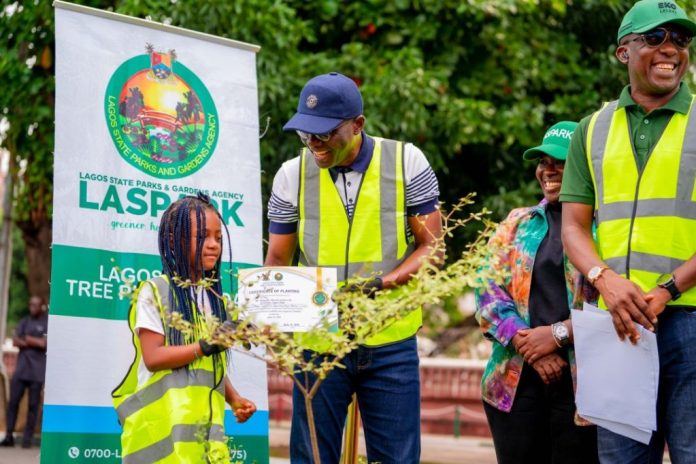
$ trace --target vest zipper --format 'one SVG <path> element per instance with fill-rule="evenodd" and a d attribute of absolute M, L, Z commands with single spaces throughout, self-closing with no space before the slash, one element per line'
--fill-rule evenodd
<path fill-rule="evenodd" d="M 225 375 L 223 369 L 223 374 L 219 383 L 214 380 L 217 378 L 217 359 L 222 357 L 220 353 L 218 353 L 211 356 L 211 358 L 213 369 L 213 385 L 209 391 L 208 400 L 209 412 L 207 436 L 206 437 L 208 443 L 208 447 L 210 446 L 213 422 L 213 400 L 212 398 L 215 393 L 217 386 L 222 382 L 224 382 Z M 206 462 L 210 463 L 208 456 L 206 456 Z M 224 408 L 223 410 L 223 425 L 224 423 Z"/>
<path fill-rule="evenodd" d="M 359 199 L 362 186 L 369 169 L 369 164 L 365 172 L 361 176 L 360 183 L 356 192 L 354 205 L 353 210 L 353 214 L 349 216 L 347 205 L 345 205 L 344 210 L 346 213 L 349 225 L 347 236 L 346 249 L 345 253 L 344 276 L 344 281 L 348 279 L 349 265 L 349 253 L 353 219 L 355 215 L 357 210 L 357 206 Z M 344 185 L 344 190 L 346 194 L 346 200 L 347 198 L 347 192 Z M 370 161 L 370 164 L 374 158 L 374 150 L 373 152 L 373 157 Z M 345 175 L 344 177 L 344 183 L 345 181 Z"/>
<path fill-rule="evenodd" d="M 626 278 L 630 280 L 630 267 L 631 253 L 632 237 L 638 203 L 638 195 L 640 184 L 642 177 L 643 171 L 641 168 L 638 178 L 635 191 L 632 210 L 629 228 L 629 233 L 627 246 L 626 265 Z"/>
<path fill-rule="evenodd" d="M 635 162 L 638 169 L 638 177 L 633 202 L 633 206 L 630 221 L 626 260 L 626 278 L 630 280 L 630 272 L 631 250 L 633 230 L 635 221 L 638 203 L 638 197 L 642 176 L 652 154 L 654 149 L 662 136 L 666 127 L 658 137 L 658 141 L 653 143 L 646 155 L 642 166 L 638 166 L 638 158 L 633 137 L 630 117 L 626 114 L 629 138 Z M 671 116 L 668 124 L 671 122 Z"/>

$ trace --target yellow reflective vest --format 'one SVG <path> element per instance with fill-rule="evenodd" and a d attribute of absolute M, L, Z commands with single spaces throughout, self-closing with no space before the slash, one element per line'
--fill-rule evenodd
<path fill-rule="evenodd" d="M 670 273 L 696 253 L 696 113 L 693 109 L 694 97 L 688 114 L 675 113 L 641 169 L 637 166 L 628 119 L 625 108 L 618 108 L 618 101 L 611 102 L 591 117 L 586 138 L 586 153 L 596 194 L 595 205 L 597 225 L 597 245 L 600 256 L 614 271 L 639 285 L 644 292 L 656 287 L 656 280 L 662 274 Z M 696 305 L 696 287 L 684 292 L 681 298 L 667 304 L 682 305 Z M 599 305 L 606 307 L 601 299 Z"/>
<path fill-rule="evenodd" d="M 123 429 L 121 438 L 122 448 L 122 460 L 124 464 L 169 463 L 174 464 L 229 463 L 230 459 L 224 427 L 225 393 L 224 389 L 225 367 L 225 354 L 203 357 L 184 368 L 156 371 L 144 385 L 138 385 L 137 371 L 142 358 L 142 350 L 135 329 L 137 294 L 129 310 L 129 324 L 135 349 L 135 358 L 122 382 L 112 393 L 113 403 Z M 168 282 L 165 277 L 159 277 L 141 284 L 137 291 L 150 284 L 165 328 L 166 313 L 169 309 L 169 293 Z M 204 322 L 197 325 L 196 339 L 206 330 Z"/>
<path fill-rule="evenodd" d="M 387 273 L 394 269 L 414 250 L 414 244 L 407 239 L 407 222 L 404 171 L 403 142 L 374 138 L 375 143 L 371 161 L 361 180 L 352 217 L 349 217 L 328 169 L 320 169 L 306 148 L 301 154 L 300 171 L 298 241 L 300 250 L 300 265 L 331 267 L 336 268 L 339 282 L 355 276 L 368 277 L 375 273 Z M 382 331 L 367 340 L 367 346 L 377 346 L 397 342 L 413 336 L 422 324 L 422 313 L 420 308 L 416 308 L 402 319 L 394 322 Z M 327 351 L 327 343 L 305 335 L 300 337 L 304 345 L 316 351 Z M 395 288 L 394 295 L 400 290 Z"/>

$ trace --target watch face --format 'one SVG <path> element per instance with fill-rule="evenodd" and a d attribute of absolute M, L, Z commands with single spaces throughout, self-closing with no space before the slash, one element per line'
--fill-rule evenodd
<path fill-rule="evenodd" d="M 565 326 L 567 325 L 560 323 L 562 324 L 555 325 L 554 328 L 554 332 L 556 336 L 560 338 L 564 338 L 568 336 L 569 332 L 567 327 Z"/>
<path fill-rule="evenodd" d="M 591 281 L 595 280 L 599 275 L 601 273 L 601 269 L 599 266 L 595 266 L 590 269 L 588 273 L 588 279 Z"/>
<path fill-rule="evenodd" d="M 672 281 L 672 275 L 670 274 L 663 274 L 659 276 L 656 282 L 657 285 L 663 285 L 667 284 L 671 279 Z"/>

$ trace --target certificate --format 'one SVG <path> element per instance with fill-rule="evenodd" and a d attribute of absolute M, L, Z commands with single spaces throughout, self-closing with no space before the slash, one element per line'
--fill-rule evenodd
<path fill-rule="evenodd" d="M 308 267 L 260 267 L 262 268 L 240 269 L 238 273 L 238 288 L 237 301 L 242 309 L 241 317 L 251 319 L 255 323 L 276 325 L 280 330 L 288 332 L 304 332 L 326 324 L 331 332 L 337 330 L 338 318 L 336 305 L 331 296 L 337 286 L 337 274 L 335 268 Z"/>

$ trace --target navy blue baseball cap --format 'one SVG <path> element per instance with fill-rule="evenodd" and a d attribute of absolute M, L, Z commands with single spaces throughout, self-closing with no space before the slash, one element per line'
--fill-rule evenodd
<path fill-rule="evenodd" d="M 284 131 L 298 130 L 312 134 L 324 134 L 330 132 L 345 120 L 357 117 L 363 113 L 363 102 L 359 89 L 353 80 L 337 72 L 333 72 L 314 77 L 307 82 L 301 92 L 298 103 L 296 114 L 282 127 Z"/>

